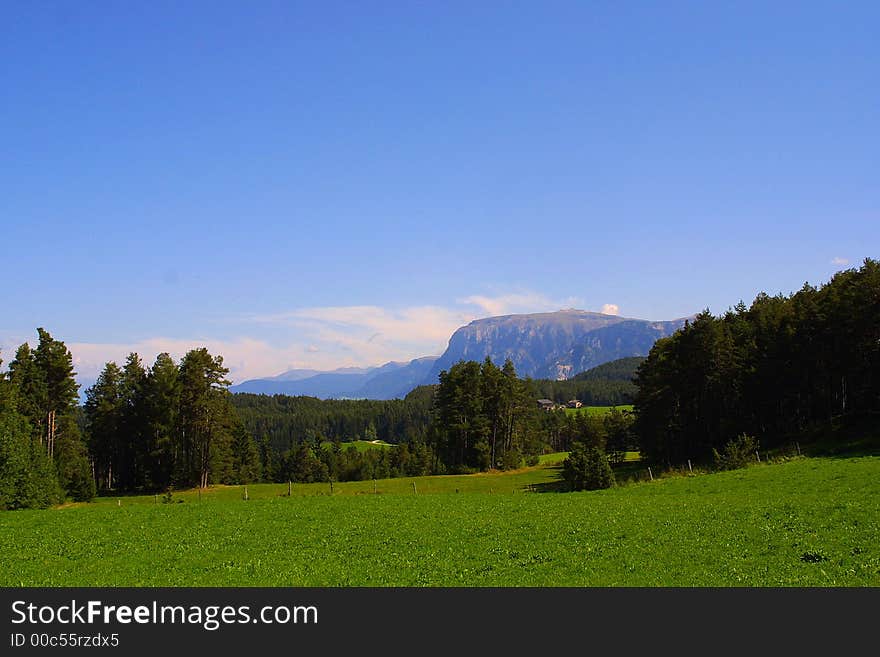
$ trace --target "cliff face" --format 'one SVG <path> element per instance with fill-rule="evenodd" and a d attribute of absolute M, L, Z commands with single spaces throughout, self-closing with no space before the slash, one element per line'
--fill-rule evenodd
<path fill-rule="evenodd" d="M 654 322 L 575 310 L 568 310 L 551 313 L 503 316 L 477 320 L 457 330 L 451 338 L 447 349 L 434 365 L 425 383 L 436 383 L 439 372 L 450 367 L 460 360 L 484 360 L 487 356 L 500 366 L 509 357 L 513 362 L 519 375 L 535 378 L 564 379 L 603 363 L 623 357 L 646 355 L 656 340 L 672 333 L 684 324 L 684 319 L 661 322 Z"/>

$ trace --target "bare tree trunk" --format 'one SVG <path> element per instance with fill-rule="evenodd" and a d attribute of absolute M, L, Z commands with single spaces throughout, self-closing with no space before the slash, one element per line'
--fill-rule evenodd
<path fill-rule="evenodd" d="M 47 418 L 47 453 L 51 459 L 54 455 L 55 429 L 55 410 L 49 410 Z"/>

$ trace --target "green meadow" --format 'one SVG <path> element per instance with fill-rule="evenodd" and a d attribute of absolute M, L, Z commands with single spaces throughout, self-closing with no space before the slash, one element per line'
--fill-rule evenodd
<path fill-rule="evenodd" d="M 577 415 L 582 413 L 586 413 L 592 416 L 602 417 L 610 413 L 612 409 L 616 409 L 619 411 L 633 411 L 633 405 L 619 405 L 617 406 L 585 406 L 576 409 L 572 408 L 565 408 L 566 415 Z"/>
<path fill-rule="evenodd" d="M 340 443 L 341 450 L 345 450 L 353 447 L 359 452 L 363 452 L 372 449 L 380 448 L 378 449 L 394 447 L 394 444 L 379 440 L 374 441 L 358 440 Z M 328 449 L 333 447 L 334 443 L 330 441 L 323 441 L 321 444 L 322 448 Z"/>
<path fill-rule="evenodd" d="M 556 493 L 560 455 L 544 464 L 514 472 L 334 484 L 332 496 L 327 484 L 292 485 L 289 497 L 286 485 L 249 486 L 247 502 L 241 486 L 175 494 L 171 504 L 151 496 L 102 499 L 98 502 L 41 511 L 17 511 L 0 514 L 1 586 L 880 586 L 880 457 L 800 458 L 721 473 L 670 477 L 593 492 Z"/>

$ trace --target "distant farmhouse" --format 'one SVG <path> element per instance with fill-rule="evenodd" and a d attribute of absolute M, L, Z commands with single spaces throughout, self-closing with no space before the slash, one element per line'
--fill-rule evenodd
<path fill-rule="evenodd" d="M 552 400 L 544 398 L 546 399 L 538 399 L 537 402 L 539 408 L 545 411 L 551 411 L 567 407 L 574 409 L 581 408 L 583 405 L 580 400 L 573 399 L 564 404 L 558 404 Z"/>

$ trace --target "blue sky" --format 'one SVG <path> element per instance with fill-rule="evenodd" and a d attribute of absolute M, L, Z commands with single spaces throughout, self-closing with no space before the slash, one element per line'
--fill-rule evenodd
<path fill-rule="evenodd" d="M 709 307 L 715 313 L 762 291 L 787 293 L 880 253 L 880 48 L 878 3 L 372 2 L 215 2 L 0 2 L 4 28 L 0 46 L 0 211 L 4 247 L 0 267 L 0 345 L 3 359 L 41 325 L 69 344 L 83 378 L 134 348 L 150 362 L 161 349 L 177 354 L 203 344 L 224 355 L 236 380 L 302 367 L 365 365 L 441 352 L 453 328 L 479 316 L 575 307 L 649 319 L 672 319 Z"/>

